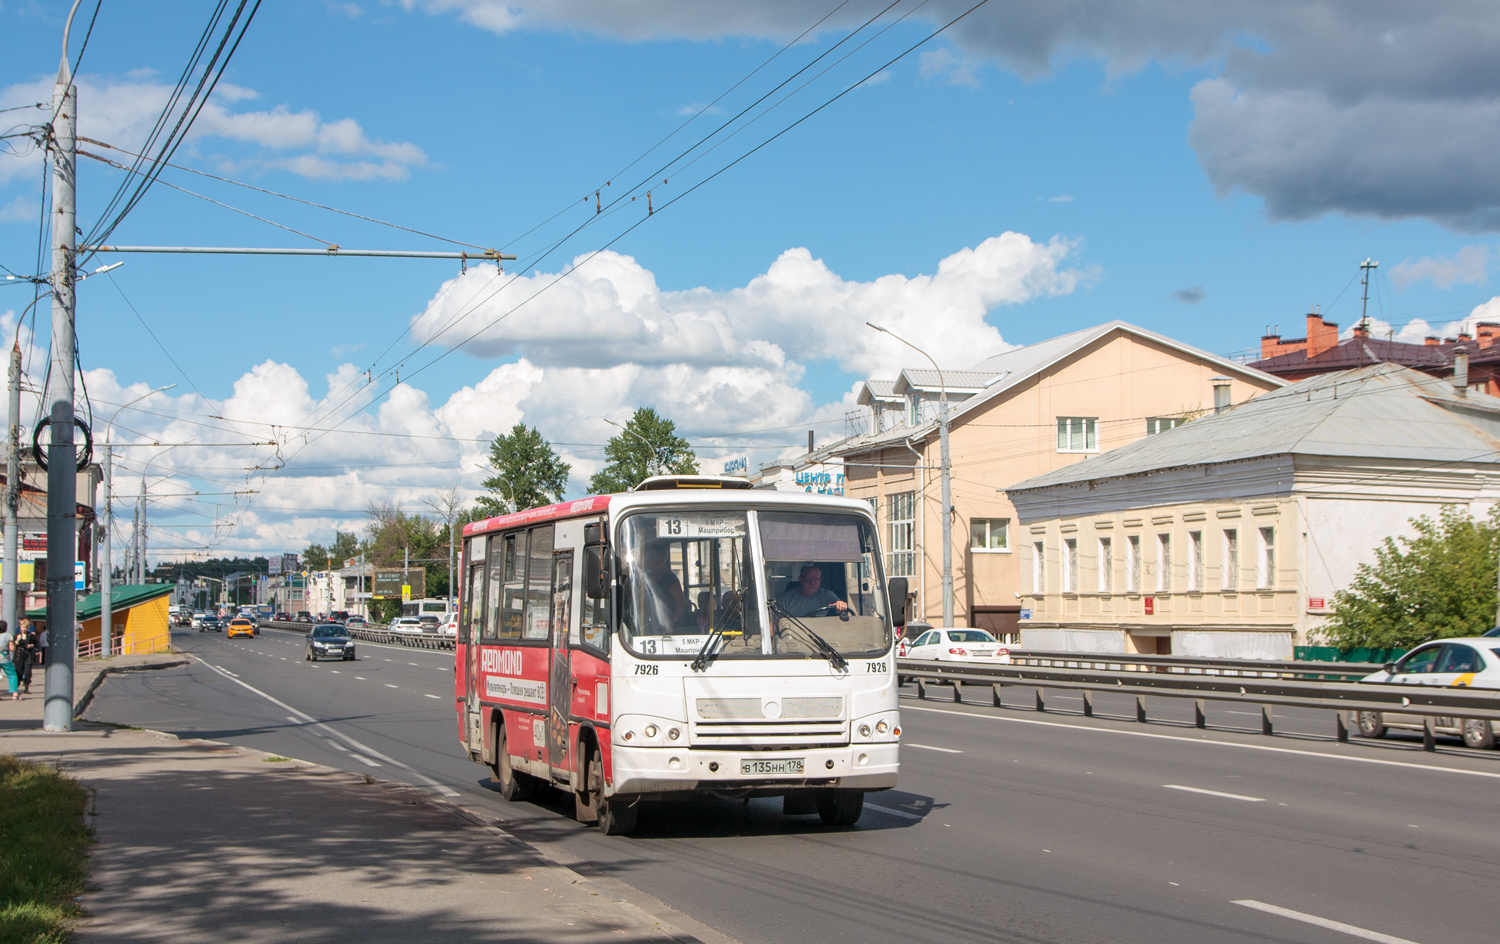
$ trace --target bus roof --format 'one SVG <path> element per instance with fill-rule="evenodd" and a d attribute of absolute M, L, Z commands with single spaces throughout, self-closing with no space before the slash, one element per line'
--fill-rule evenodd
<path fill-rule="evenodd" d="M 761 489 L 739 490 L 727 492 L 712 488 L 695 487 L 683 490 L 655 490 L 600 496 L 543 506 L 525 511 L 491 518 L 465 525 L 463 532 L 465 536 L 503 530 L 518 526 L 600 513 L 612 508 L 626 508 L 656 505 L 730 504 L 749 507 L 778 505 L 832 507 L 869 514 L 870 504 L 862 500 L 812 493 Z"/>

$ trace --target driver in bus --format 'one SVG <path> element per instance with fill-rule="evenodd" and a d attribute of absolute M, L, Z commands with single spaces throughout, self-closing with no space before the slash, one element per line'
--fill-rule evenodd
<path fill-rule="evenodd" d="M 798 583 L 789 585 L 783 593 L 778 596 L 778 600 L 787 613 L 798 618 L 808 617 L 831 607 L 834 613 L 842 614 L 848 610 L 847 603 L 836 594 L 821 587 L 822 574 L 819 566 L 809 561 L 801 569 Z"/>
<path fill-rule="evenodd" d="M 670 631 L 690 613 L 689 605 L 680 582 L 670 568 L 667 543 L 662 541 L 647 543 L 644 556 L 645 581 L 648 588 L 649 601 L 646 610 L 647 633 L 654 635 Z"/>

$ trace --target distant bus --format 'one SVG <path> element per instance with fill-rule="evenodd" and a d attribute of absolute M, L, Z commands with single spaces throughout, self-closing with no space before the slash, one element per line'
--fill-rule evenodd
<path fill-rule="evenodd" d="M 428 599 L 405 602 L 402 605 L 402 617 L 411 617 L 434 616 L 441 622 L 450 612 L 448 601 L 444 599 Z"/>

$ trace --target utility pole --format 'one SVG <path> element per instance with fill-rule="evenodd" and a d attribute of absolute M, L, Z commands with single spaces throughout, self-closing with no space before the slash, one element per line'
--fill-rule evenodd
<path fill-rule="evenodd" d="M 76 496 L 77 458 L 74 447 L 75 316 L 76 206 L 76 139 L 77 95 L 68 61 L 68 36 L 79 2 L 75 0 L 64 33 L 60 66 L 53 91 L 51 133 L 53 195 L 51 221 L 52 249 L 52 319 L 48 465 L 47 638 L 43 729 L 50 732 L 72 731 L 76 645 L 76 596 L 73 580 L 76 545 Z"/>
<path fill-rule="evenodd" d="M 103 451 L 102 475 L 103 499 L 101 513 L 101 521 L 104 533 L 100 583 L 101 605 L 101 651 L 107 657 L 112 654 L 112 516 L 111 512 L 112 480 L 112 447 L 107 430 Z"/>
<path fill-rule="evenodd" d="M 867 322 L 867 326 L 890 336 L 919 353 L 931 363 L 938 375 L 940 386 L 939 426 L 940 444 L 941 504 L 943 554 L 942 589 L 943 626 L 952 626 L 954 609 L 953 592 L 952 541 L 951 468 L 949 454 L 949 431 L 947 390 L 943 373 L 937 363 L 927 352 L 880 326 Z"/>
<path fill-rule="evenodd" d="M 1368 257 L 1360 266 L 1362 273 L 1363 294 L 1362 305 L 1361 327 L 1368 328 L 1367 310 L 1369 289 L 1369 279 L 1371 270 L 1378 268 L 1379 262 L 1372 262 Z"/>
<path fill-rule="evenodd" d="M 456 613 L 455 602 L 455 590 L 458 577 L 456 570 L 456 551 L 457 517 L 456 513 L 451 516 L 449 522 L 450 534 L 448 597 L 447 609 L 450 614 Z"/>
<path fill-rule="evenodd" d="M 19 558 L 18 509 L 20 490 L 19 436 L 21 355 L 17 333 L 16 343 L 10 355 L 8 401 L 8 433 L 7 476 L 4 517 L 3 604 L 3 618 L 8 629 L 12 632 L 17 631 L 23 610 L 18 603 L 18 568 Z"/>
<path fill-rule="evenodd" d="M 139 565 L 140 583 L 144 585 L 147 581 L 148 566 L 147 562 L 148 544 L 148 520 L 147 487 L 144 474 L 141 483 L 140 510 L 140 546 Z"/>

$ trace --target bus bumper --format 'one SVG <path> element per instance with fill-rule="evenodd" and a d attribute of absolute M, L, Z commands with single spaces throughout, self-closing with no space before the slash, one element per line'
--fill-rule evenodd
<path fill-rule="evenodd" d="M 611 795 L 645 795 L 696 791 L 749 789 L 767 796 L 812 787 L 873 791 L 893 788 L 897 782 L 899 743 L 867 743 L 840 747 L 823 747 L 800 750 L 750 751 L 624 747 L 612 745 L 612 788 L 605 791 Z M 801 774 L 763 775 L 742 772 L 742 761 L 776 761 L 801 758 L 803 765 Z"/>

